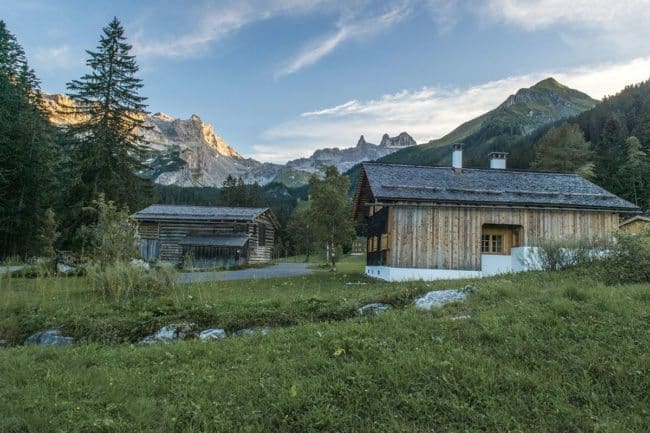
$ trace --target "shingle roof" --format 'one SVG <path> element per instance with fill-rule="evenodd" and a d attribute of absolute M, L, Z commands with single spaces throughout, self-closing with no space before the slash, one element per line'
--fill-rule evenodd
<path fill-rule="evenodd" d="M 181 245 L 200 246 L 227 247 L 243 247 L 249 239 L 249 236 L 245 235 L 207 235 L 203 236 L 199 235 L 188 235 L 178 243 Z"/>
<path fill-rule="evenodd" d="M 264 212 L 269 208 L 224 207 L 191 206 L 169 205 L 152 205 L 132 215 L 135 219 L 144 220 L 174 220 L 178 219 L 185 220 L 222 220 L 245 221 L 251 221 Z"/>
<path fill-rule="evenodd" d="M 495 169 L 465 169 L 455 170 L 449 167 L 437 167 L 374 163 L 364 163 L 363 168 L 373 195 L 377 200 L 404 200 L 466 203 L 492 205 L 516 205 L 591 208 L 630 212 L 637 212 L 640 208 L 575 174 L 523 171 Z"/>

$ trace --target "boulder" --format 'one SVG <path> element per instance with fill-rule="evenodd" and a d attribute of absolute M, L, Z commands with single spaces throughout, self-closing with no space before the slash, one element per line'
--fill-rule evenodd
<path fill-rule="evenodd" d="M 235 336 L 248 336 L 258 334 L 263 335 L 267 335 L 271 332 L 271 328 L 265 327 L 262 327 L 258 328 L 247 328 L 239 330 L 234 333 Z"/>
<path fill-rule="evenodd" d="M 72 274 L 76 272 L 76 268 L 63 263 L 57 263 L 57 272 L 60 274 L 64 275 L 68 275 Z"/>
<path fill-rule="evenodd" d="M 147 262 L 141 259 L 132 259 L 129 264 L 133 267 L 140 268 L 144 270 L 150 270 L 150 264 Z"/>
<path fill-rule="evenodd" d="M 459 290 L 452 289 L 448 290 L 432 291 L 427 293 L 423 296 L 415 299 L 415 306 L 418 308 L 428 310 L 442 306 L 451 303 L 465 300 L 469 292 L 464 289 Z"/>
<path fill-rule="evenodd" d="M 216 328 L 212 329 L 208 329 L 200 332 L 199 336 L 197 337 L 202 341 L 206 341 L 222 339 L 226 337 L 226 333 L 225 330 L 219 328 Z"/>
<path fill-rule="evenodd" d="M 366 315 L 375 315 L 383 313 L 389 310 L 390 308 L 389 304 L 377 303 L 370 303 L 372 304 L 367 304 L 357 309 L 357 313 L 361 316 Z"/>
<path fill-rule="evenodd" d="M 46 331 L 40 332 L 30 336 L 25 341 L 24 345 L 40 345 L 63 346 L 70 345 L 74 343 L 74 338 L 70 337 L 62 336 L 59 330 L 52 329 Z"/>
<path fill-rule="evenodd" d="M 162 327 L 155 333 L 142 339 L 139 344 L 171 343 L 175 341 L 187 339 L 196 337 L 196 324 L 189 322 L 180 322 L 182 323 L 170 324 Z"/>

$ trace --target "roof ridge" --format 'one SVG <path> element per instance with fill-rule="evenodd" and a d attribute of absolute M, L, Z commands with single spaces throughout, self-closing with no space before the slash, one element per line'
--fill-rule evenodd
<path fill-rule="evenodd" d="M 509 172 L 533 174 L 556 175 L 560 175 L 574 177 L 582 177 L 575 173 L 544 171 L 538 171 L 522 169 L 504 169 L 482 168 L 472 168 L 464 167 L 459 170 L 464 171 L 466 170 L 471 171 L 500 172 Z M 433 166 L 414 164 L 402 164 L 378 162 L 363 162 L 362 165 L 372 165 L 391 166 L 404 167 L 419 168 L 436 169 L 457 170 L 450 166 Z"/>

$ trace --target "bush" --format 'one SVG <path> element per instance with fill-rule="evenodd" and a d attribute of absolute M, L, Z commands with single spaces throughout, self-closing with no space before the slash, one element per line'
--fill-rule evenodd
<path fill-rule="evenodd" d="M 609 248 L 609 243 L 605 240 L 597 238 L 567 238 L 569 239 L 557 240 L 541 239 L 534 242 L 535 248 L 531 250 L 530 255 L 527 259 L 530 263 L 535 264 L 544 271 L 557 271 L 588 264 L 603 258 Z"/>
<path fill-rule="evenodd" d="M 631 283 L 646 283 L 650 282 L 650 232 L 646 231 L 645 233 L 636 235 L 625 233 L 619 233 L 617 236 L 617 242 L 611 250 L 609 255 L 603 261 L 603 279 L 607 285 L 611 285 Z"/>
<path fill-rule="evenodd" d="M 100 292 L 106 300 L 121 301 L 141 296 L 152 296 L 163 295 L 171 293 L 177 284 L 177 276 L 175 270 L 170 265 L 150 270 L 136 264 L 118 261 L 103 267 L 96 264 L 87 265 L 86 271 L 93 290 Z"/>

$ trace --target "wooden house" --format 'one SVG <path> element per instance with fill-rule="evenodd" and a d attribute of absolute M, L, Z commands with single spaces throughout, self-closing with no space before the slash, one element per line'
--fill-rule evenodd
<path fill-rule="evenodd" d="M 147 261 L 158 260 L 181 264 L 190 256 L 195 267 L 217 267 L 261 263 L 270 261 L 274 242 L 274 235 L 279 226 L 278 222 L 271 210 L 267 208 L 183 206 L 172 205 L 152 205 L 132 215 L 139 222 L 140 252 Z"/>
<path fill-rule="evenodd" d="M 436 167 L 373 163 L 363 163 L 354 198 L 354 217 L 358 223 L 367 225 L 367 275 L 387 280 L 436 279 L 475 277 L 530 269 L 536 266 L 534 257 L 535 245 L 545 240 L 605 237 L 617 229 L 620 213 L 638 213 L 639 208 L 575 174 L 506 170 L 505 165 L 506 153 L 491 153 L 491 169 L 468 169 L 462 167 L 462 145 L 454 145 L 453 167 Z"/>
<path fill-rule="evenodd" d="M 650 230 L 650 218 L 638 215 L 631 218 L 627 219 L 623 221 L 619 224 L 619 229 L 624 232 L 635 234 L 639 234 L 645 230 Z"/>

